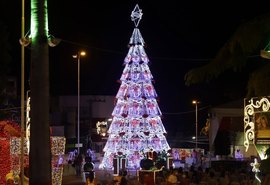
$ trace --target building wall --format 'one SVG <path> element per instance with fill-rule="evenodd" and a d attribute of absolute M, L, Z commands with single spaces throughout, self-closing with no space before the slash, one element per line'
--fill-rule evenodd
<path fill-rule="evenodd" d="M 232 104 L 228 103 L 217 107 L 213 107 L 210 111 L 211 119 L 210 117 L 211 123 L 209 132 L 210 136 L 209 135 L 210 143 L 211 153 L 214 153 L 215 149 L 213 145 L 217 137 L 217 134 L 222 130 L 227 130 L 230 135 L 229 134 L 230 146 L 230 152 L 231 152 L 230 156 L 234 156 L 235 150 L 240 149 L 244 157 L 256 156 L 257 154 L 256 149 L 255 151 L 254 147 L 247 151 L 245 151 L 244 146 L 243 134 L 244 128 L 244 105 L 242 100 L 241 100 L 237 102 L 233 102 Z"/>
<path fill-rule="evenodd" d="M 80 132 L 81 140 L 90 137 L 88 136 L 94 137 L 96 130 L 96 121 L 103 121 L 111 117 L 112 112 L 114 107 L 115 96 L 93 96 L 89 95 L 89 96 L 82 95 L 80 98 Z M 52 128 L 56 128 L 59 129 L 59 126 L 64 126 L 64 134 L 67 139 L 72 138 L 76 138 L 77 132 L 78 119 L 77 115 L 78 109 L 78 96 L 62 96 L 58 97 L 54 97 L 52 101 L 53 107 L 51 111 L 51 124 Z M 59 131 L 58 129 L 58 133 L 62 133 Z"/>

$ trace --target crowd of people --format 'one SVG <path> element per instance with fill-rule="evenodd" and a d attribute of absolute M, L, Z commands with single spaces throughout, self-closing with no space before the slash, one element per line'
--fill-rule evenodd
<path fill-rule="evenodd" d="M 177 168 L 166 169 L 164 168 L 160 173 L 156 173 L 155 179 L 150 180 L 148 175 L 144 175 L 141 180 L 138 176 L 131 175 L 126 171 L 120 171 L 118 176 L 114 176 L 110 175 L 103 178 L 97 175 L 95 181 L 96 185 L 255 185 L 255 179 L 254 174 L 251 170 L 243 168 L 237 168 L 233 170 L 228 170 L 221 168 L 220 169 L 208 168 L 204 169 L 200 167 L 196 168 L 192 166 L 186 169 L 181 167 Z"/>
<path fill-rule="evenodd" d="M 241 165 L 232 167 L 228 169 L 228 166 L 224 166 L 220 165 L 211 167 L 211 165 L 206 167 L 197 162 L 190 166 L 179 167 L 175 168 L 171 167 L 170 169 L 162 168 L 159 172 L 154 174 L 155 177 L 147 175 L 143 175 L 139 176 L 139 173 L 130 170 L 126 169 L 120 170 L 118 175 L 116 176 L 105 170 L 95 169 L 91 156 L 87 155 L 83 155 L 77 154 L 72 161 L 73 167 L 76 171 L 76 176 L 82 176 L 84 182 L 88 185 L 249 185 L 262 184 L 256 179 L 255 174 L 250 164 L 246 165 Z M 270 165 L 270 161 L 269 157 L 265 165 L 267 170 L 265 172 L 262 168 L 259 176 L 263 183 L 265 178 L 268 173 L 270 174 Z M 98 175 L 95 174 L 95 170 L 99 171 Z M 267 155 L 270 156 L 269 149 Z M 264 161 L 262 161 L 262 166 L 264 165 Z M 269 183 L 270 181 L 270 175 L 269 177 Z"/>
<path fill-rule="evenodd" d="M 94 167 L 91 163 L 91 159 L 86 158 L 84 165 L 81 172 L 82 178 L 85 178 L 84 181 L 87 185 L 254 185 L 256 181 L 254 172 L 252 171 L 252 167 L 241 166 L 233 168 L 227 169 L 223 166 L 219 166 L 203 168 L 202 166 L 197 166 L 193 165 L 189 167 L 182 167 L 166 169 L 166 168 L 161 169 L 158 173 L 155 173 L 155 179 L 150 179 L 154 177 L 152 176 L 142 174 L 139 178 L 139 173 L 125 169 L 119 171 L 119 175 L 115 176 L 108 171 L 96 169 Z M 95 170 L 97 170 L 98 174 L 95 174 Z"/>
<path fill-rule="evenodd" d="M 168 174 L 166 178 L 160 178 L 160 180 L 155 184 L 177 185 L 177 184 L 184 185 L 253 185 L 254 179 L 254 173 L 250 170 L 243 168 L 239 168 L 227 170 L 221 167 L 220 169 L 209 168 L 203 169 L 199 166 L 199 167 L 195 169 L 193 165 L 188 169 L 184 169 L 181 167 L 177 169 L 170 169 Z"/>

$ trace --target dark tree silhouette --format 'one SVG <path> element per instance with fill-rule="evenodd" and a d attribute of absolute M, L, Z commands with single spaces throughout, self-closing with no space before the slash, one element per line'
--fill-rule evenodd
<path fill-rule="evenodd" d="M 250 68 L 247 84 L 247 88 L 246 97 L 248 98 L 254 96 L 262 96 L 270 94 L 270 66 L 269 59 L 262 58 L 260 55 L 261 50 L 266 50 L 269 42 L 270 30 L 269 24 L 270 22 L 270 12 L 256 17 L 240 25 L 232 36 L 224 45 L 219 51 L 214 59 L 210 61 L 207 65 L 188 71 L 185 75 L 185 82 L 187 86 L 195 84 L 203 83 L 207 82 L 208 83 L 213 80 L 219 78 L 222 74 L 226 75 L 230 71 L 237 73 L 239 73 L 249 66 Z M 253 63 L 252 67 L 250 67 L 250 63 Z M 231 83 L 232 85 L 235 83 Z"/>

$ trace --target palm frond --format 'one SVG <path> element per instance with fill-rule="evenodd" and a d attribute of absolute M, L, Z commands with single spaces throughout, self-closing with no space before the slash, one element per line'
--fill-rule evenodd
<path fill-rule="evenodd" d="M 219 51 L 214 59 L 204 66 L 200 67 L 201 68 L 192 69 L 185 74 L 185 81 L 186 85 L 190 85 L 204 82 L 208 82 L 214 78 L 217 78 L 220 74 L 229 69 L 238 70 L 245 66 L 247 62 L 249 57 L 253 55 L 259 55 L 261 50 L 267 45 L 270 40 L 270 24 L 270 13 L 268 13 L 257 17 L 240 25 L 232 36 L 224 45 Z"/>

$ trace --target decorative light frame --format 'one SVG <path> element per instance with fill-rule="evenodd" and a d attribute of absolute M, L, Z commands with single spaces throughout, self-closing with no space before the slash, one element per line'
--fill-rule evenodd
<path fill-rule="evenodd" d="M 96 124 L 97 134 L 101 135 L 102 136 L 106 136 L 107 134 L 108 129 L 108 125 L 107 121 L 100 121 L 102 122 L 98 121 Z"/>
<path fill-rule="evenodd" d="M 255 143 L 255 118 L 254 118 L 256 113 L 265 112 L 270 112 L 270 96 L 265 96 L 267 97 L 254 97 L 249 100 L 246 100 L 245 98 L 244 115 L 244 145 L 247 151 L 251 141 L 254 145 Z"/>

